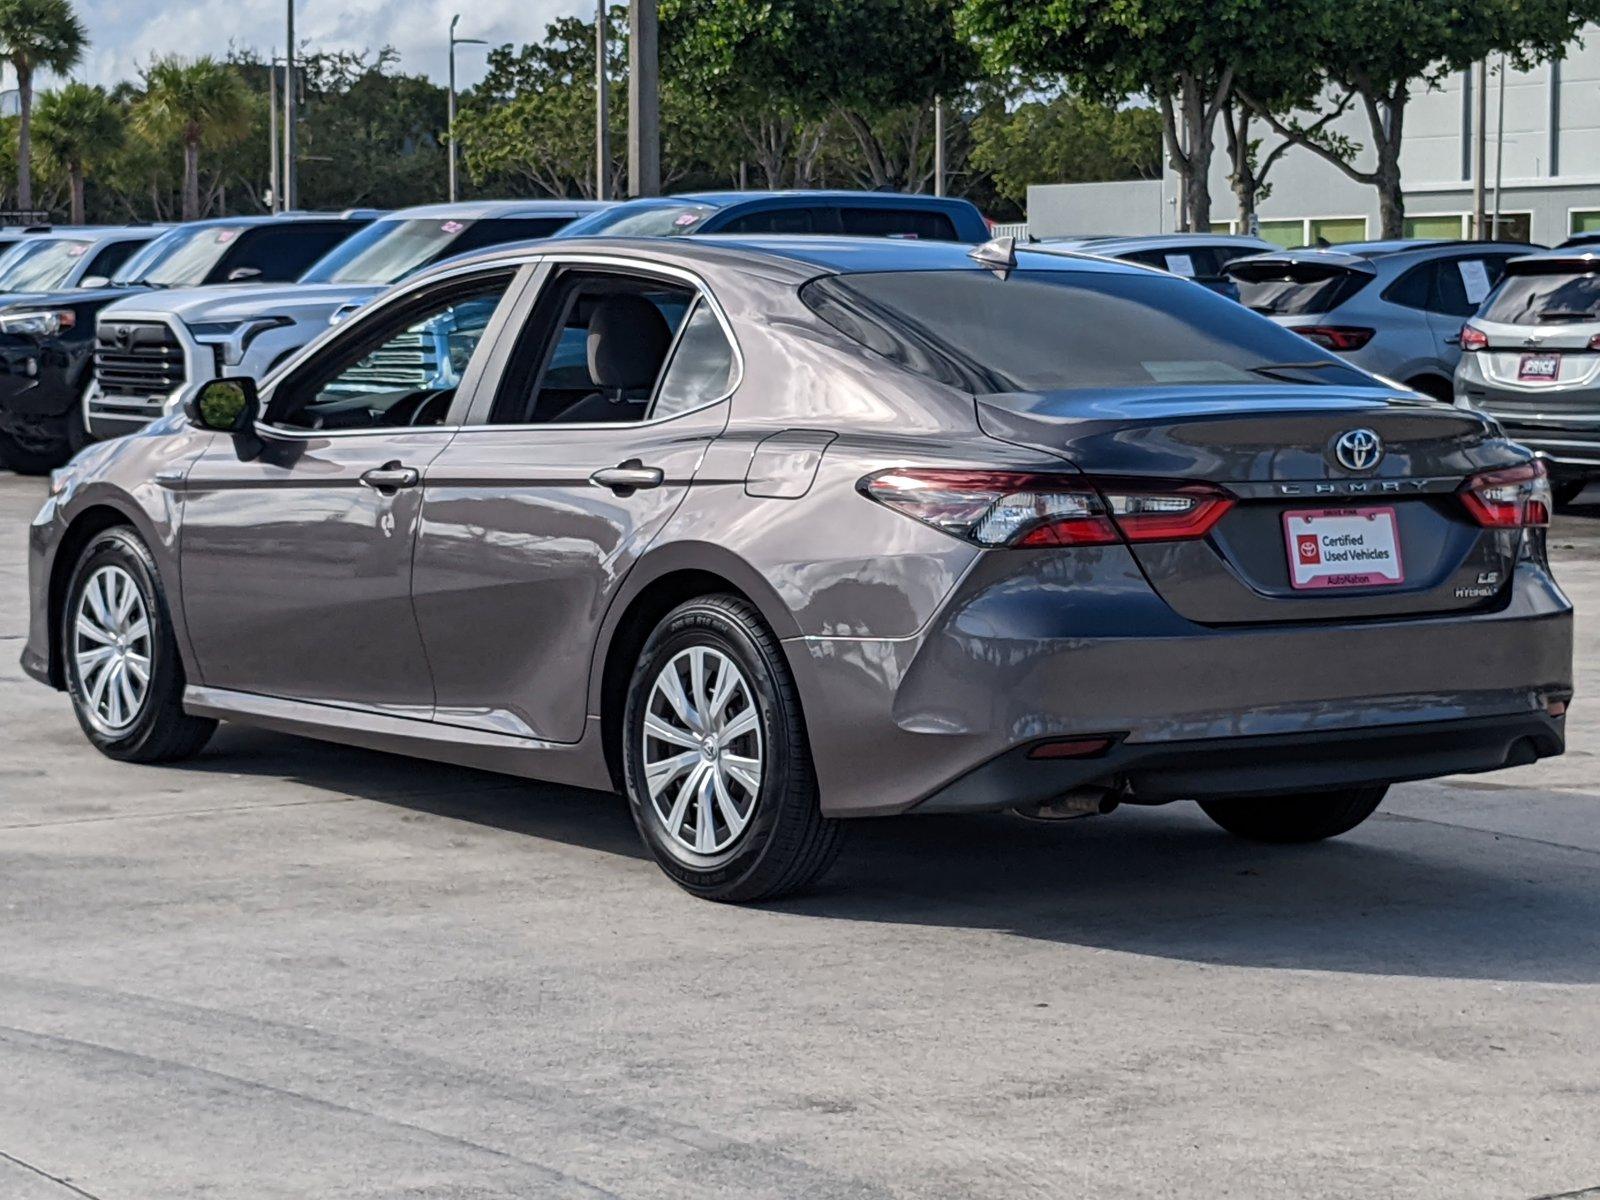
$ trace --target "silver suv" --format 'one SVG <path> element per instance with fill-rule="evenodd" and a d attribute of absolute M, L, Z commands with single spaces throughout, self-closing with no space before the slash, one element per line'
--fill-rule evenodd
<path fill-rule="evenodd" d="M 1395 240 L 1285 251 L 1236 260 L 1223 270 L 1239 284 L 1242 303 L 1369 371 L 1437 399 L 1450 400 L 1461 326 L 1491 291 L 1510 259 L 1535 248 L 1525 244 Z"/>
<path fill-rule="evenodd" d="M 1515 438 L 1547 459 L 1558 503 L 1575 501 L 1589 481 L 1600 477 L 1600 246 L 1586 246 L 1512 259 L 1501 282 L 1475 317 L 1460 330 L 1463 352 L 1455 377 L 1456 403 L 1488 412 Z"/>

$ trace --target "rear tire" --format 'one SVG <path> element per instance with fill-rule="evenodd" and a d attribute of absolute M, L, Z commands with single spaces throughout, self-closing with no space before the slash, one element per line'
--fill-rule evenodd
<path fill-rule="evenodd" d="M 622 728 L 624 775 L 632 814 L 647 848 L 665 873 L 694 896 L 725 902 L 766 901 L 804 888 L 820 877 L 836 858 L 842 842 L 841 822 L 823 817 L 798 695 L 779 644 L 750 603 L 731 595 L 711 595 L 686 602 L 665 616 L 643 647 L 630 684 Z"/>
<path fill-rule="evenodd" d="M 1254 841 L 1283 844 L 1314 842 L 1337 836 L 1357 827 L 1379 807 L 1387 791 L 1387 784 L 1331 792 L 1252 798 L 1200 801 L 1200 807 L 1216 824 L 1234 835 Z"/>
<path fill-rule="evenodd" d="M 81 727 L 93 746 L 115 760 L 142 763 L 171 762 L 199 753 L 216 729 L 217 721 L 190 716 L 183 710 L 182 697 L 186 681 L 162 584 L 149 549 L 132 529 L 117 525 L 93 537 L 80 556 L 58 616 L 67 688 Z"/>

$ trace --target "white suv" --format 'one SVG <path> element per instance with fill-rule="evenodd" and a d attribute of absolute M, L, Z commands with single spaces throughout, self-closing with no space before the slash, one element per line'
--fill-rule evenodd
<path fill-rule="evenodd" d="M 167 363 L 159 392 L 142 397 L 144 422 L 177 409 L 187 392 L 220 375 L 245 375 L 260 379 L 329 327 L 330 321 L 360 305 L 411 271 L 454 255 L 503 243 L 549 236 L 579 216 L 607 206 L 596 202 L 558 200 L 550 201 L 490 201 L 416 207 L 387 214 L 333 248 L 293 283 L 224 285 L 150 292 L 116 302 L 101 311 L 97 326 L 97 358 L 115 354 L 119 361 L 143 349 Z M 96 420 L 102 397 L 98 385 L 85 398 L 89 429 L 99 437 L 129 432 L 127 403 L 119 396 L 114 428 Z M 127 337 L 124 331 L 159 330 L 160 337 Z"/>

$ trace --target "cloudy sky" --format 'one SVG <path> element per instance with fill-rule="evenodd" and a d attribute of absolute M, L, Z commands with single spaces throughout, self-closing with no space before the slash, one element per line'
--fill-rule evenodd
<path fill-rule="evenodd" d="M 594 7 L 590 0 L 370 0 L 296 0 L 296 41 L 326 49 L 377 49 L 388 43 L 400 51 L 403 70 L 425 73 L 443 82 L 446 76 L 445 36 L 451 14 L 461 12 L 460 36 L 484 37 L 492 43 L 537 41 L 551 18 Z M 231 44 L 265 50 L 284 45 L 285 4 L 279 0 L 75 0 L 92 43 L 77 78 L 108 84 L 130 76 L 154 54 L 224 55 Z M 457 51 L 458 77 L 464 87 L 477 79 L 483 52 L 468 46 Z M 4 86 L 15 86 L 8 70 Z"/>

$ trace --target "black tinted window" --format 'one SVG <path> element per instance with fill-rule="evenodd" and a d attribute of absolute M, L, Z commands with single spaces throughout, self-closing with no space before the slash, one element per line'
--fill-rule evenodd
<path fill-rule="evenodd" d="M 1304 339 L 1221 298 L 1161 275 L 1021 270 L 1002 280 L 987 271 L 958 271 L 874 273 L 825 277 L 804 286 L 801 296 L 825 319 L 850 336 L 907 367 L 979 392 L 1042 391 L 1063 389 L 1306 383 L 1365 386 L 1371 378 L 1308 344 Z M 1308 362 L 1326 363 L 1325 368 L 1293 368 Z"/>
<path fill-rule="evenodd" d="M 1371 276 L 1336 266 L 1302 263 L 1244 263 L 1232 263 L 1225 273 L 1238 283 L 1241 304 L 1257 312 L 1273 315 L 1304 315 L 1326 313 L 1351 299 L 1370 282 Z"/>
<path fill-rule="evenodd" d="M 1418 309 L 1428 309 L 1435 285 L 1434 278 L 1437 264 L 1429 262 L 1413 267 L 1402 274 L 1383 294 L 1383 299 L 1400 306 Z"/>
<path fill-rule="evenodd" d="M 240 278 L 276 282 L 298 279 L 311 264 L 364 224 L 352 221 L 327 221 L 329 222 L 269 224 L 247 228 L 240 236 L 236 245 L 220 262 L 207 278 L 208 283 L 222 282 L 241 272 L 253 272 Z"/>
<path fill-rule="evenodd" d="M 1600 273 L 1563 272 L 1519 273 L 1508 275 L 1486 304 L 1482 316 L 1486 321 L 1525 325 L 1574 323 L 1600 319 Z"/>
<path fill-rule="evenodd" d="M 474 222 L 448 247 L 448 254 L 452 255 L 515 241 L 532 240 L 548 237 L 570 223 L 571 218 L 563 217 L 485 219 Z"/>
<path fill-rule="evenodd" d="M 824 215 L 813 208 L 787 207 L 747 213 L 733 218 L 715 231 L 720 233 L 741 234 L 813 234 L 831 231 Z"/>
<path fill-rule="evenodd" d="M 953 222 L 943 213 L 925 210 L 882 207 L 844 207 L 838 210 L 843 232 L 848 235 L 915 238 L 930 240 L 954 241 L 958 238 Z"/>
<path fill-rule="evenodd" d="M 85 273 L 87 277 L 102 276 L 109 278 L 145 243 L 134 241 L 122 241 L 108 244 L 102 247 L 96 255 Z"/>
<path fill-rule="evenodd" d="M 1432 311 L 1452 316 L 1466 317 L 1475 314 L 1504 269 L 1505 258 L 1485 258 L 1475 257 L 1445 260 L 1435 264 L 1434 283 L 1428 307 Z"/>

